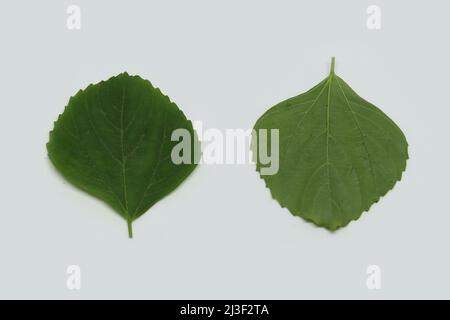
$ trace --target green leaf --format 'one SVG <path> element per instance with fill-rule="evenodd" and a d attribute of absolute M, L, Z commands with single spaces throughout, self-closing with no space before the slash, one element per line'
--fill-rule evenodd
<path fill-rule="evenodd" d="M 400 180 L 408 158 L 407 141 L 399 127 L 382 111 L 356 94 L 347 83 L 334 73 L 334 58 L 329 76 L 307 92 L 277 104 L 262 115 L 255 124 L 255 130 L 264 129 L 279 129 L 279 171 L 273 175 L 261 175 L 261 168 L 265 167 L 257 158 L 257 168 L 274 198 L 284 207 L 288 208 L 291 213 L 330 230 L 335 230 L 357 219 L 385 194 Z"/>
<path fill-rule="evenodd" d="M 132 238 L 132 222 L 143 214 L 158 201 L 176 188 L 196 167 L 193 151 L 189 163 L 175 164 L 171 158 L 172 148 L 179 143 L 171 140 L 171 134 L 176 129 L 185 128 L 190 134 L 191 147 L 198 143 L 192 125 L 179 108 L 148 81 L 136 76 L 130 76 L 126 72 L 105 81 L 89 86 L 70 98 L 68 105 L 55 123 L 47 147 L 49 158 L 60 173 L 71 183 L 90 194 L 106 202 L 127 221 L 129 237 Z"/>

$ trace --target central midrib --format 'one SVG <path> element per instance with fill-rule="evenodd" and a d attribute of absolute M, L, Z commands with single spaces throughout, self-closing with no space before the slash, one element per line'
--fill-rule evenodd
<path fill-rule="evenodd" d="M 331 90 L 332 84 L 334 77 L 334 62 L 333 60 L 329 77 L 328 86 L 327 106 L 326 113 L 326 163 L 327 173 L 328 185 L 328 189 L 330 200 L 330 210 L 332 210 L 332 205 L 331 203 L 332 199 L 331 186 L 330 171 L 329 150 L 330 125 L 330 112 L 331 94 Z"/>
<path fill-rule="evenodd" d="M 125 85 L 122 90 L 121 108 L 120 113 L 121 111 L 120 118 L 120 134 L 121 156 L 122 160 L 121 162 L 122 172 L 123 188 L 123 192 L 124 202 L 126 212 L 127 220 L 130 220 L 131 218 L 129 215 L 128 205 L 127 192 L 125 168 L 126 164 L 125 150 L 124 135 L 124 113 L 125 91 Z"/>

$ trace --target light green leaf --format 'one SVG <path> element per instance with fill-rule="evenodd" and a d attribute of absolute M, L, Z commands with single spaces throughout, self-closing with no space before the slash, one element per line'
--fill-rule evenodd
<path fill-rule="evenodd" d="M 127 221 L 129 236 L 132 237 L 132 222 L 143 214 L 158 201 L 176 188 L 195 169 L 194 152 L 190 155 L 190 163 L 174 164 L 171 158 L 171 150 L 179 141 L 171 141 L 171 134 L 176 129 L 184 128 L 190 133 L 192 150 L 198 142 L 191 123 L 185 116 L 180 109 L 148 81 L 136 76 L 130 76 L 126 72 L 105 81 L 89 86 L 72 97 L 63 112 L 55 123 L 47 147 L 49 158 L 60 173 L 69 181 L 76 186 L 107 203 Z"/>
<path fill-rule="evenodd" d="M 274 175 L 261 175 L 274 198 L 292 213 L 325 228 L 333 230 L 346 225 L 351 221 L 357 219 L 385 194 L 400 180 L 408 158 L 407 141 L 399 127 L 382 111 L 356 94 L 347 83 L 335 74 L 333 57 L 330 75 L 317 85 L 305 93 L 277 104 L 262 115 L 255 124 L 255 129 L 279 129 L 279 171 Z M 258 159 L 256 168 L 261 174 L 261 169 L 264 165 Z"/>

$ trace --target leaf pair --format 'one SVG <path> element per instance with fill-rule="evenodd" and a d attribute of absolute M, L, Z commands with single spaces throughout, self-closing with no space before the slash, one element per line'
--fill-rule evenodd
<path fill-rule="evenodd" d="M 400 129 L 380 110 L 360 97 L 340 78 L 334 73 L 334 58 L 330 75 L 324 80 L 307 92 L 278 104 L 262 115 L 255 124 L 255 129 L 279 129 L 279 172 L 273 175 L 261 175 L 276 200 L 293 213 L 328 229 L 334 230 L 356 219 L 399 181 L 408 157 L 406 140 Z M 124 73 L 81 90 L 73 97 L 55 123 L 47 147 L 50 160 L 62 175 L 71 183 L 107 203 L 127 221 L 129 237 L 132 237 L 132 222 L 147 211 L 153 205 L 176 188 L 195 169 L 198 158 L 195 152 L 181 155 L 186 161 L 180 163 L 173 160 L 173 150 L 179 141 L 172 141 L 172 132 L 182 129 L 188 134 L 190 150 L 196 150 L 199 143 L 192 125 L 179 108 L 149 82 L 139 77 Z M 257 169 L 260 173 L 264 165 L 258 158 Z"/>

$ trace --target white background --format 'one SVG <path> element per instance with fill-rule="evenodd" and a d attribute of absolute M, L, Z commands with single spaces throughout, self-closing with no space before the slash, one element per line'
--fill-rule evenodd
<path fill-rule="evenodd" d="M 450 6 L 448 1 L 240 1 L 236 0 L 144 1 L 2 1 L 0 13 L 1 156 L 0 259 L 0 298 L 260 298 L 275 299 L 324 298 L 450 298 L 450 260 L 448 254 L 450 214 L 448 206 L 449 156 L 448 145 L 450 50 L 448 39 Z M 251 128 L 258 117 L 268 108 L 278 102 L 307 90 L 327 76 L 331 55 L 336 56 L 336 72 L 363 97 L 377 105 L 402 128 L 410 144 L 410 159 L 401 182 L 357 221 L 333 234 L 293 216 L 275 202 L 252 166 L 201 166 L 172 194 L 158 203 L 134 224 L 135 239 L 127 239 L 126 223 L 107 206 L 66 183 L 51 166 L 45 148 L 49 132 L 68 100 L 77 90 L 124 71 L 147 78 L 175 101 L 191 120 L 202 120 L 206 128 Z M 78 4 L 82 11 L 82 29 L 73 31 L 66 28 L 66 9 L 69 4 Z M 72 264 L 80 265 L 82 274 L 80 291 L 71 291 L 66 288 L 66 267 Z M 372 4 L 381 6 L 382 28 L 377 31 L 366 29 L 366 8 Z M 373 264 L 381 266 L 382 290 L 368 290 L 366 286 L 366 267 Z"/>

